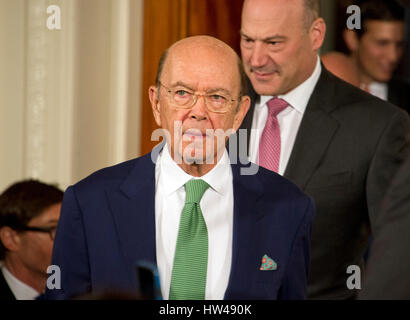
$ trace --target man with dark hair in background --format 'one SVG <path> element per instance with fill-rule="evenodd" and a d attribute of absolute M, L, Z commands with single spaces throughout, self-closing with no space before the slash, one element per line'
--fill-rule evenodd
<path fill-rule="evenodd" d="M 246 0 L 243 7 L 241 33 L 241 51 L 245 69 L 253 88 L 251 107 L 240 128 L 248 129 L 250 160 L 283 175 L 295 183 L 316 201 L 317 212 L 312 232 L 311 257 L 311 269 L 308 285 L 308 299 L 346 299 L 355 297 L 356 292 L 347 288 L 347 268 L 351 265 L 363 266 L 363 255 L 366 249 L 371 228 L 376 227 L 380 203 L 392 177 L 402 162 L 409 145 L 410 120 L 407 114 L 398 108 L 346 83 L 330 73 L 321 64 L 317 53 L 325 38 L 326 24 L 319 14 L 319 0 Z"/>
<path fill-rule="evenodd" d="M 361 88 L 382 99 L 390 102 L 410 112 L 410 84 L 406 81 L 395 76 L 394 73 L 397 68 L 403 55 L 405 39 L 405 10 L 394 0 L 359 0 L 354 3 L 359 6 L 361 11 L 361 28 L 350 30 L 345 28 L 343 36 L 346 44 L 351 53 L 350 57 L 356 69 L 358 75 Z"/>
<path fill-rule="evenodd" d="M 13 184 L 0 195 L 0 259 L 4 262 L 1 268 L 0 279 L 0 300 L 32 300 L 45 291 L 47 275 L 47 268 L 51 263 L 52 250 L 54 237 L 59 219 L 61 203 L 63 198 L 63 192 L 54 186 L 33 180 L 27 180 Z"/>

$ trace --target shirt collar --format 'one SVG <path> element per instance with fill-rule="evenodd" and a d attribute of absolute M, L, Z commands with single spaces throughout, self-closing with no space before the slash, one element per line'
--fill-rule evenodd
<path fill-rule="evenodd" d="M 284 95 L 278 95 L 277 97 L 285 100 L 292 107 L 297 111 L 302 114 L 304 114 L 306 108 L 311 95 L 319 79 L 322 69 L 319 56 L 317 56 L 317 60 L 315 68 L 311 76 L 298 86 Z M 259 106 L 262 107 L 271 99 L 274 97 L 272 96 L 261 96 Z"/>
<path fill-rule="evenodd" d="M 388 88 L 388 87 L 387 83 L 379 82 L 371 82 L 368 87 L 370 93 L 380 98 L 380 99 L 387 100 Z"/>
<path fill-rule="evenodd" d="M 39 292 L 38 292 L 34 289 L 18 279 L 5 267 L 7 266 L 3 266 L 2 265 L 1 270 L 6 281 L 9 286 L 10 289 L 15 296 L 17 300 L 33 300 L 37 297 L 39 296 Z"/>
<path fill-rule="evenodd" d="M 370 87 L 379 88 L 383 88 L 387 87 L 387 83 L 382 82 L 378 82 L 374 81 L 370 83 L 369 86 Z"/>
<path fill-rule="evenodd" d="M 168 196 L 185 185 L 185 183 L 192 179 L 201 179 L 208 183 L 211 188 L 222 195 L 226 193 L 228 189 L 226 182 L 228 178 L 232 182 L 232 175 L 229 158 L 229 157 L 225 148 L 223 155 L 214 168 L 201 177 L 195 177 L 188 174 L 180 168 L 176 162 L 171 157 L 167 144 L 166 143 L 160 155 L 159 162 L 161 175 L 163 175 L 163 181 L 167 181 L 162 186 Z"/>

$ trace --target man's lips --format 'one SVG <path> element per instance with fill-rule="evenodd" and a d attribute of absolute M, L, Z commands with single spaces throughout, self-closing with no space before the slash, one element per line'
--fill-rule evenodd
<path fill-rule="evenodd" d="M 183 133 L 184 137 L 185 136 L 192 139 L 201 138 L 206 138 L 207 136 L 207 134 L 206 133 L 202 133 L 200 130 L 188 130 Z"/>
<path fill-rule="evenodd" d="M 252 70 L 253 75 L 257 78 L 260 79 L 265 79 L 271 77 L 275 72 L 276 71 L 268 72 L 263 71 L 265 72 L 260 71 Z"/>

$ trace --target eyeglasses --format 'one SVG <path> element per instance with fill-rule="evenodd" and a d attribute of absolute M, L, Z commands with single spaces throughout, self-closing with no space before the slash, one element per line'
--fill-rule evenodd
<path fill-rule="evenodd" d="M 171 100 L 177 108 L 186 109 L 190 109 L 194 106 L 197 101 L 199 96 L 204 96 L 205 104 L 209 111 L 216 113 L 226 113 L 235 101 L 228 93 L 224 93 L 216 92 L 209 94 L 201 94 L 197 93 L 185 88 L 178 88 L 172 89 L 167 87 L 160 82 L 158 83 L 164 87 L 171 98 Z"/>
<path fill-rule="evenodd" d="M 45 233 L 49 233 L 51 240 L 54 240 L 56 234 L 57 226 L 45 227 L 34 227 L 26 226 L 22 228 L 19 228 L 20 231 L 28 231 Z"/>

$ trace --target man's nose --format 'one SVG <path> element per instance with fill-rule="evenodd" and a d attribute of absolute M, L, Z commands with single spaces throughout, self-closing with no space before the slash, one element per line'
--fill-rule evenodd
<path fill-rule="evenodd" d="M 196 100 L 194 104 L 191 109 L 190 116 L 193 119 L 199 120 L 203 120 L 207 119 L 208 115 L 208 111 L 206 105 L 205 96 L 201 95 L 198 95 Z"/>
<path fill-rule="evenodd" d="M 257 41 L 256 41 L 253 49 L 250 64 L 251 62 L 251 66 L 255 68 L 264 66 L 266 64 L 267 56 L 266 47 L 264 43 Z"/>

